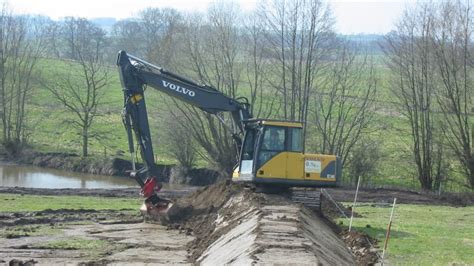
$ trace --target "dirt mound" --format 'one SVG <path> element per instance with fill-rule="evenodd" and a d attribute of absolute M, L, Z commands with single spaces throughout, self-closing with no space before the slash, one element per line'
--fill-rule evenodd
<path fill-rule="evenodd" d="M 346 207 L 342 204 L 338 202 L 333 201 L 322 193 L 321 198 L 321 214 L 326 218 L 332 221 L 338 218 L 342 217 L 346 217 L 346 218 L 351 216 L 351 208 Z M 358 213 L 354 213 L 354 217 L 361 217 Z"/>
<path fill-rule="evenodd" d="M 190 261 L 195 262 L 207 247 L 232 228 L 234 224 L 227 224 L 227 226 L 220 228 L 216 228 L 217 220 L 226 220 L 235 213 L 246 211 L 250 205 L 257 204 L 262 199 L 259 195 L 252 192 L 243 186 L 234 183 L 229 180 L 222 180 L 222 181 L 199 190 L 185 197 L 178 199 L 168 213 L 168 220 L 162 221 L 164 225 L 167 225 L 169 229 L 178 229 L 187 234 L 195 235 L 195 239 L 187 245 Z M 241 197 L 245 197 L 245 202 L 240 205 L 236 205 L 229 208 L 222 208 L 225 204 L 234 199 L 237 194 Z"/>
<path fill-rule="evenodd" d="M 194 240 L 187 244 L 188 258 L 190 262 L 202 264 L 228 264 L 276 263 L 283 264 L 291 263 L 302 264 L 321 264 L 348 265 L 353 264 L 352 256 L 342 240 L 325 223 L 322 219 L 316 216 L 313 212 L 302 205 L 293 203 L 286 196 L 256 193 L 251 189 L 244 186 L 227 181 L 223 181 L 197 191 L 189 196 L 178 200 L 170 211 L 167 223 L 169 229 L 178 229 L 182 232 L 194 236 Z"/>
<path fill-rule="evenodd" d="M 371 238 L 370 236 L 364 233 L 353 231 L 350 232 L 346 230 L 342 232 L 341 231 L 340 235 L 348 247 L 349 247 L 356 258 L 357 265 L 373 265 L 377 263 L 379 259 L 378 254 L 376 249 L 373 245 L 377 243 L 376 239 Z"/>

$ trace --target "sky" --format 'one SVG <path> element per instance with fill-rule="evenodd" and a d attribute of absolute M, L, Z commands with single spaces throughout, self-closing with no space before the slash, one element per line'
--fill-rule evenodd
<path fill-rule="evenodd" d="M 90 18 L 105 17 L 112 17 L 120 19 L 134 16 L 141 10 L 147 7 L 171 7 L 181 11 L 195 11 L 193 10 L 205 11 L 207 7 L 214 0 L 79 0 L 0 0 L 0 2 L 7 2 L 9 6 L 16 13 L 40 14 L 56 19 L 68 16 L 74 16 Z M 369 33 L 383 34 L 388 32 L 393 29 L 395 21 L 400 17 L 406 5 L 415 0 L 329 0 L 336 18 L 336 30 L 340 33 L 346 34 Z M 235 0 L 244 11 L 252 11 L 256 6 L 259 0 Z"/>

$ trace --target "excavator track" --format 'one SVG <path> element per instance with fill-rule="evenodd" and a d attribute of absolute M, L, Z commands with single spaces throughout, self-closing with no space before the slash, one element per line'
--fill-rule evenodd
<path fill-rule="evenodd" d="M 319 212 L 321 208 L 321 189 L 319 188 L 293 188 L 291 191 L 291 200 L 296 203 L 300 203 L 307 207 L 308 208 Z"/>
<path fill-rule="evenodd" d="M 313 211 L 320 212 L 321 208 L 321 188 L 300 188 L 296 187 L 292 188 L 286 188 L 271 186 L 258 186 L 254 184 L 250 183 L 245 183 L 245 187 L 246 187 L 258 193 L 273 194 L 277 194 L 284 195 L 292 201 L 296 203 L 302 204 Z"/>

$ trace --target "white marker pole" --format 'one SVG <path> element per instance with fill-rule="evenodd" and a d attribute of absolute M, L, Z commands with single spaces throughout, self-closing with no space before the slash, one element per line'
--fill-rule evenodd
<path fill-rule="evenodd" d="M 396 203 L 396 198 L 394 198 L 393 204 L 391 212 L 390 219 L 387 229 L 385 241 L 382 256 L 381 261 L 381 265 L 384 265 L 384 255 L 385 255 L 388 244 L 388 242 L 390 235 L 391 228 L 393 216 L 394 210 Z"/>
<path fill-rule="evenodd" d="M 355 207 L 357 199 L 358 192 L 360 183 L 360 177 L 359 175 L 358 180 L 356 190 L 354 201 L 351 209 L 351 215 L 349 227 L 349 232 L 350 232 L 352 227 L 353 217 Z"/>

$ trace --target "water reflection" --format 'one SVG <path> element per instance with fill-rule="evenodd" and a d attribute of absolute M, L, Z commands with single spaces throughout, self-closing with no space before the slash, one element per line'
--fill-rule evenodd
<path fill-rule="evenodd" d="M 115 188 L 138 187 L 135 181 L 129 178 L 124 177 L 104 176 L 84 174 L 44 168 L 29 166 L 22 166 L 0 162 L 0 186 L 12 187 L 16 186 L 20 187 L 43 188 Z"/>

